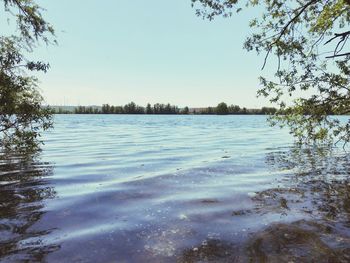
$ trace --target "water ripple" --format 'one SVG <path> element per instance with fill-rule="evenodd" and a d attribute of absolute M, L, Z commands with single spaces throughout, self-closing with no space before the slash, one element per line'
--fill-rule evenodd
<path fill-rule="evenodd" d="M 296 166 L 301 160 L 285 160 L 291 149 L 292 141 L 287 131 L 268 127 L 265 116 L 168 116 L 60 115 L 55 117 L 55 129 L 44 135 L 45 145 L 40 159 L 23 165 L 20 159 L 13 158 L 9 161 L 0 160 L 1 215 L 0 220 L 0 260 L 12 261 L 44 259 L 51 262 L 104 262 L 114 260 L 118 262 L 172 262 L 189 253 L 188 248 L 198 249 L 190 253 L 192 258 L 214 240 L 228 240 L 232 243 L 248 239 L 253 232 L 260 230 L 274 222 L 287 222 L 308 218 L 301 211 L 302 207 L 310 204 L 295 202 L 294 206 L 283 201 L 287 197 L 299 198 L 299 193 L 291 190 L 296 183 L 290 180 L 296 173 Z M 274 195 L 269 195 L 269 189 L 290 189 L 285 192 L 275 190 Z M 284 205 L 294 213 L 287 213 Z M 205 241 L 206 246 L 197 244 Z"/>

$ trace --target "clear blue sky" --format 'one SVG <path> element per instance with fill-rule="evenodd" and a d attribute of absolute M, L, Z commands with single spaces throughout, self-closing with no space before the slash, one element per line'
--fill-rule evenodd
<path fill-rule="evenodd" d="M 257 99 L 256 94 L 263 56 L 257 57 L 256 53 L 248 53 L 242 48 L 244 40 L 250 33 L 248 11 L 244 12 L 229 19 L 220 18 L 210 22 L 196 16 L 189 0 L 114 1 L 82 0 L 69 0 L 49 1 L 39 0 L 39 4 L 47 9 L 45 16 L 56 28 L 59 46 L 42 47 L 34 53 L 48 61 L 52 68 L 46 75 L 40 75 L 41 88 L 47 103 L 57 105 L 87 105 L 107 103 L 118 105 L 133 101 L 142 105 L 159 102 L 196 107 L 214 105 L 222 101 L 249 107 L 258 107 L 269 104 L 263 99 Z"/>

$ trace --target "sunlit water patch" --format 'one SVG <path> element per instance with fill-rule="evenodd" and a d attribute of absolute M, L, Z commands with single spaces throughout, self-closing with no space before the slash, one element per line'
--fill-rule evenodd
<path fill-rule="evenodd" d="M 172 116 L 60 115 L 55 118 L 55 129 L 45 134 L 43 152 L 34 158 L 25 160 L 20 156 L 2 156 L 0 176 L 0 259 L 5 262 L 22 261 L 81 262 L 244 262 L 248 260 L 280 262 L 297 259 L 334 260 L 346 262 L 349 248 L 350 204 L 349 163 L 346 154 L 336 149 L 303 149 L 295 148 L 287 131 L 269 127 L 264 116 Z"/>

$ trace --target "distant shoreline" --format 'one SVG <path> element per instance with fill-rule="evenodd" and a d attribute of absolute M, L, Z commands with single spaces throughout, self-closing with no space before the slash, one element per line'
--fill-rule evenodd
<path fill-rule="evenodd" d="M 210 107 L 193 108 L 187 107 L 179 107 L 175 105 L 157 103 L 153 105 L 148 103 L 146 107 L 136 105 L 133 101 L 123 106 L 117 106 L 106 104 L 101 105 L 103 106 L 49 106 L 52 110 L 54 114 L 108 114 L 123 115 L 127 114 L 138 115 L 271 115 L 277 112 L 277 109 L 272 107 L 263 107 L 259 109 L 250 109 L 236 105 L 228 105 L 223 102 L 214 107 L 208 106 Z"/>
<path fill-rule="evenodd" d="M 146 114 L 138 113 L 134 114 L 128 113 L 122 114 L 118 114 L 98 113 L 76 113 L 72 112 L 68 113 L 56 113 L 55 111 L 54 115 L 126 115 L 133 116 L 131 115 L 140 116 L 146 116 L 144 115 L 151 116 L 197 116 L 262 116 L 273 115 L 271 114 L 264 114 L 252 113 L 248 113 L 242 114 L 244 113 L 238 114 L 214 114 L 198 113 L 192 114 L 194 113 L 184 114 Z"/>

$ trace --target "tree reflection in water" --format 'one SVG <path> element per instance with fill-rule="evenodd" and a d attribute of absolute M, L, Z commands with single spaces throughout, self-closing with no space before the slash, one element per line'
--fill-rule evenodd
<path fill-rule="evenodd" d="M 298 196 L 292 200 L 285 200 L 292 205 L 296 203 L 303 204 L 302 210 L 311 214 L 313 218 L 323 220 L 341 223 L 348 227 L 350 226 L 350 155 L 343 151 L 329 147 L 305 148 L 295 147 L 288 151 L 275 152 L 267 155 L 267 162 L 273 167 L 277 169 L 287 169 L 292 171 L 292 175 L 288 179 L 286 183 L 287 187 L 276 190 L 276 195 L 283 193 L 287 194 L 291 192 L 298 193 Z"/>
<path fill-rule="evenodd" d="M 43 261 L 48 253 L 58 250 L 59 246 L 43 244 L 42 239 L 45 235 L 49 234 L 52 230 L 35 230 L 33 227 L 42 217 L 45 213 L 44 206 L 44 201 L 55 197 L 55 190 L 48 184 L 47 179 L 52 173 L 52 167 L 50 164 L 41 162 L 38 154 L 19 154 L 6 152 L 0 154 L 0 262 L 35 261 Z"/>
<path fill-rule="evenodd" d="M 179 260 L 181 262 L 197 262 L 201 261 L 210 262 L 350 262 L 350 156 L 342 150 L 330 147 L 302 148 L 298 146 L 284 150 L 271 152 L 266 157 L 266 163 L 276 171 L 283 171 L 287 176 L 279 180 L 281 186 L 256 193 L 252 200 L 256 203 L 255 208 L 240 213 L 236 211 L 232 216 L 240 216 L 245 215 L 254 216 L 258 221 L 259 215 L 276 214 L 281 214 L 281 222 L 274 221 L 264 229 L 251 233 L 249 239 L 234 242 L 227 240 L 206 240 L 194 248 L 189 248 L 185 250 Z"/>

